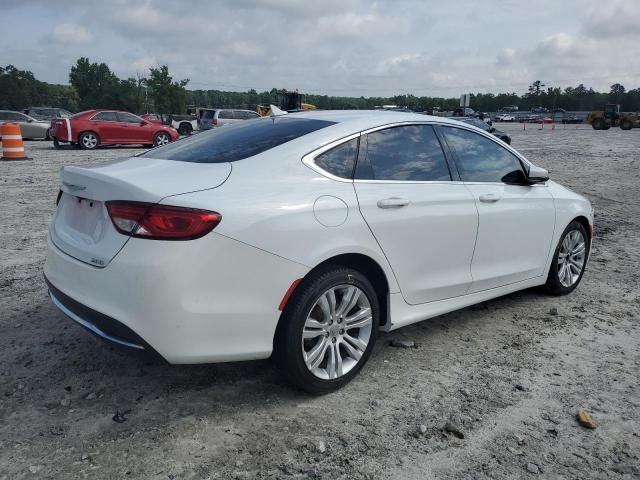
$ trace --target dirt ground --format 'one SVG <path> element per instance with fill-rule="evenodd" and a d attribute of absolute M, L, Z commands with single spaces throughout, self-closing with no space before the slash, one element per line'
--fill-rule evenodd
<path fill-rule="evenodd" d="M 640 297 L 638 259 L 640 252 L 640 131 L 594 131 L 583 126 L 550 127 L 499 125 L 513 132 L 513 145 L 535 162 L 549 169 L 553 178 L 590 198 L 596 209 L 595 244 L 582 284 L 568 297 L 551 297 L 536 290 L 524 291 L 380 336 L 368 365 L 352 383 L 337 393 L 314 398 L 294 390 L 281 380 L 268 361 L 225 365 L 171 366 L 127 354 L 97 340 L 58 312 L 48 300 L 42 274 L 47 226 L 54 207 L 61 165 L 88 164 L 141 151 L 137 149 L 105 149 L 92 153 L 76 150 L 53 150 L 48 142 L 26 142 L 30 162 L 0 162 L 0 480 L 28 478 L 272 479 L 519 479 L 524 478 L 613 479 L 640 478 Z M 598 426 L 586 429 L 575 420 L 578 409 L 589 411 Z M 391 339 L 413 340 L 416 348 L 397 348 L 389 345 Z"/>

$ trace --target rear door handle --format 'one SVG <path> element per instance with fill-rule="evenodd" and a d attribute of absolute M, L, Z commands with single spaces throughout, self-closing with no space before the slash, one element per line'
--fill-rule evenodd
<path fill-rule="evenodd" d="M 410 203 L 408 200 L 402 198 L 396 197 L 390 197 L 392 198 L 382 199 L 377 202 L 377 206 L 383 209 L 400 208 L 406 206 Z"/>
<path fill-rule="evenodd" d="M 493 194 L 485 194 L 479 196 L 479 200 L 482 202 L 489 203 L 494 203 L 500 200 L 501 197 L 497 195 Z"/>

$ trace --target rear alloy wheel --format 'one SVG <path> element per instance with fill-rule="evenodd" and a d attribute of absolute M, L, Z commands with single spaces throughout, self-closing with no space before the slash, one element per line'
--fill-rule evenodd
<path fill-rule="evenodd" d="M 162 132 L 155 134 L 154 141 L 154 146 L 159 146 L 163 145 L 168 144 L 171 140 L 168 134 L 163 132 Z"/>
<path fill-rule="evenodd" d="M 550 269 L 547 281 L 545 286 L 549 292 L 555 295 L 561 295 L 568 294 L 576 288 L 581 279 L 584 272 L 589 251 L 590 245 L 585 227 L 579 221 L 573 221 L 565 230 L 556 249 Z"/>
<path fill-rule="evenodd" d="M 94 149 L 98 147 L 100 143 L 99 138 L 94 132 L 85 132 L 80 135 L 78 145 L 83 149 L 90 150 Z"/>
<path fill-rule="evenodd" d="M 275 359 L 279 367 L 290 381 L 303 390 L 316 394 L 325 393 L 341 387 L 350 381 L 364 365 L 370 354 L 376 339 L 380 317 L 377 295 L 371 283 L 358 271 L 340 267 L 334 267 L 315 274 L 300 284 L 286 307 L 276 336 Z"/>

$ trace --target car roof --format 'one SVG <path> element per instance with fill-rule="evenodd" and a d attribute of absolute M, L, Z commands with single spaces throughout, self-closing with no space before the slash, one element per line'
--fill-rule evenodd
<path fill-rule="evenodd" d="M 329 121 L 338 124 L 330 128 L 336 130 L 341 127 L 346 130 L 355 131 L 360 131 L 388 124 L 404 122 L 426 122 L 449 123 L 455 125 L 456 121 L 444 117 L 428 115 L 412 112 L 377 110 L 309 110 L 305 111 L 292 113 L 288 115 L 312 119 Z"/>

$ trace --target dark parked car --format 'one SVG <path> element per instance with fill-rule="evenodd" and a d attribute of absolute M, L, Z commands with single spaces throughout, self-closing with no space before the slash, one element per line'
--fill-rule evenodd
<path fill-rule="evenodd" d="M 517 112 L 518 110 L 518 106 L 513 105 L 509 105 L 498 109 L 498 112 Z"/>
<path fill-rule="evenodd" d="M 573 115 L 562 119 L 562 123 L 565 124 L 578 124 L 583 123 L 583 118 L 576 115 Z"/>
<path fill-rule="evenodd" d="M 566 113 L 566 110 L 562 108 L 555 108 L 550 111 L 553 113 L 562 113 L 562 114 Z"/>
<path fill-rule="evenodd" d="M 509 146 L 511 142 L 511 138 L 509 134 L 503 131 L 497 129 L 491 125 L 482 120 L 474 118 L 464 118 L 460 119 L 455 119 L 462 122 L 472 125 L 490 133 L 491 133 Z"/>
<path fill-rule="evenodd" d="M 535 107 L 531 109 L 531 113 L 549 113 L 549 111 L 547 108 L 543 107 Z"/>

